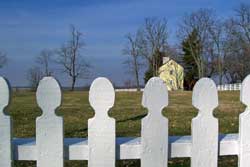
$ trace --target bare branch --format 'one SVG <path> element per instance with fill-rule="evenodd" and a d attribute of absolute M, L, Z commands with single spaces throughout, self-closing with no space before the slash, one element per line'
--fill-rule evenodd
<path fill-rule="evenodd" d="M 198 37 L 198 41 L 201 43 L 201 47 L 197 53 L 197 50 L 192 50 L 192 43 L 194 41 L 186 41 L 190 43 L 189 44 L 191 50 L 191 54 L 193 57 L 197 66 L 199 78 L 203 77 L 206 75 L 206 71 L 211 71 L 209 70 L 211 69 L 207 68 L 210 60 L 212 59 L 210 53 L 208 53 L 209 49 L 210 41 L 209 42 L 210 33 L 209 31 L 214 23 L 214 18 L 215 16 L 213 10 L 209 9 L 200 9 L 196 11 L 189 14 L 186 14 L 183 18 L 182 22 L 179 26 L 178 35 L 181 39 L 183 41 L 188 38 L 190 34 L 191 34 L 195 31 L 196 32 Z"/>
<path fill-rule="evenodd" d="M 126 35 L 127 43 L 128 44 L 124 47 L 123 52 L 124 55 L 128 55 L 130 57 L 123 63 L 126 64 L 129 70 L 129 72 L 133 74 L 136 82 L 137 89 L 139 92 L 140 88 L 139 74 L 142 66 L 141 67 L 140 50 L 138 44 L 138 33 L 134 36 L 133 36 L 130 34 Z"/>
<path fill-rule="evenodd" d="M 36 57 L 36 63 L 40 66 L 43 71 L 44 76 L 51 76 L 53 72 L 53 70 L 51 68 L 51 63 L 54 61 L 52 61 L 54 54 L 55 53 L 51 50 L 45 49 L 41 51 L 40 55 Z"/>
<path fill-rule="evenodd" d="M 6 53 L 0 51 L 0 68 L 3 68 L 7 63 L 8 62 L 7 55 Z"/>
<path fill-rule="evenodd" d="M 81 53 L 81 51 L 85 45 L 82 39 L 82 33 L 78 31 L 75 27 L 76 26 L 71 25 L 70 28 L 71 39 L 69 40 L 67 44 L 62 46 L 57 52 L 57 58 L 56 62 L 60 65 L 62 66 L 62 72 L 66 73 L 67 74 L 71 77 L 72 83 L 71 89 L 74 90 L 75 84 L 77 79 L 80 78 L 86 78 L 88 75 L 90 67 L 89 63 L 85 62 Z"/>
<path fill-rule="evenodd" d="M 158 60 L 160 56 L 161 53 L 165 53 L 167 49 L 168 45 L 168 25 L 166 20 L 165 19 L 159 20 L 161 19 L 151 18 L 147 18 L 146 17 L 144 26 L 138 31 L 138 46 L 140 49 L 140 55 L 141 55 L 147 60 L 150 69 L 151 67 L 153 71 L 153 75 L 156 76 L 158 75 L 158 68 L 159 70 Z"/>
<path fill-rule="evenodd" d="M 29 69 L 28 68 L 27 75 L 27 80 L 29 81 L 30 87 L 34 90 L 36 89 L 38 85 L 40 80 L 42 79 L 43 75 L 43 74 L 40 68 L 35 66 L 33 67 Z"/>

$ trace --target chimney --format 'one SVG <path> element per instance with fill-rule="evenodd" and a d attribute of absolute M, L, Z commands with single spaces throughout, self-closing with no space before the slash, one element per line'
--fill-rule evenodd
<path fill-rule="evenodd" d="M 169 57 L 163 57 L 163 64 L 165 64 L 171 59 Z"/>

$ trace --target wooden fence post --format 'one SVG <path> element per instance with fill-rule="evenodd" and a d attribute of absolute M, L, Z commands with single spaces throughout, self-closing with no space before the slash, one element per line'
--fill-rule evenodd
<path fill-rule="evenodd" d="M 37 156 L 37 167 L 63 167 L 64 158 L 63 153 L 63 136 L 64 138 L 63 131 L 63 118 L 56 116 L 55 111 L 61 104 L 61 90 L 59 85 L 55 79 L 51 77 L 44 77 L 40 82 L 37 91 L 36 95 L 37 99 L 37 103 L 43 112 L 41 116 L 37 118 L 36 123 L 36 137 L 37 151 L 38 149 Z"/>
<path fill-rule="evenodd" d="M 149 80 L 143 92 L 142 105 L 148 109 L 148 115 L 142 119 L 141 142 L 142 146 L 141 165 L 143 167 L 166 167 L 168 164 L 168 119 L 163 116 L 162 113 L 163 108 L 168 105 L 168 91 L 166 86 L 162 80 L 158 77 L 154 77 Z"/>
<path fill-rule="evenodd" d="M 246 111 L 241 114 L 240 113 L 239 124 L 239 149 L 238 166 L 241 167 L 249 167 L 250 163 L 250 121 L 250 75 L 248 75 L 244 80 L 242 84 L 240 94 L 240 98 L 241 102 L 247 106 L 245 110 Z"/>
<path fill-rule="evenodd" d="M 104 78 L 96 78 L 93 82 L 90 88 L 89 97 L 90 106 L 91 105 L 95 112 L 95 116 L 88 120 L 88 138 L 89 152 L 89 156 L 88 167 L 115 167 L 115 163 L 116 159 L 115 154 L 116 146 L 115 148 L 116 143 L 115 128 L 115 119 L 108 116 L 108 112 L 110 108 L 114 105 L 115 96 L 115 92 L 113 87 L 111 83 L 108 79 Z"/>
<path fill-rule="evenodd" d="M 5 115 L 4 110 L 9 104 L 10 94 L 10 88 L 8 82 L 2 77 L 0 77 L 0 166 L 3 167 L 11 167 L 12 165 L 12 147 L 11 143 L 12 137 L 12 124 L 10 116 Z"/>
<path fill-rule="evenodd" d="M 191 167 L 217 167 L 218 151 L 218 121 L 213 115 L 213 111 L 218 105 L 218 95 L 215 83 L 211 79 L 207 78 L 203 78 L 198 81 L 194 87 L 193 92 L 192 102 L 193 106 L 200 110 L 197 117 L 193 118 L 192 123 L 192 141 L 191 162 Z"/>

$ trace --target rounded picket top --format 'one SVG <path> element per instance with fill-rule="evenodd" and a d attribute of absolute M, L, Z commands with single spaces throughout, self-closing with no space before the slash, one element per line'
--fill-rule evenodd
<path fill-rule="evenodd" d="M 201 111 L 210 111 L 212 112 L 218 105 L 218 92 L 215 84 L 213 80 L 208 78 L 202 78 L 196 83 L 193 89 L 192 102 L 193 106 L 200 110 Z"/>
<path fill-rule="evenodd" d="M 100 78 L 95 79 L 91 85 L 89 93 L 89 100 L 90 104 L 95 111 L 96 112 L 98 112 L 100 110 L 107 111 L 112 107 L 113 107 L 115 99 L 115 92 L 112 84 L 108 79 L 103 77 L 98 77 Z"/>
<path fill-rule="evenodd" d="M 3 109 L 9 105 L 10 97 L 10 87 L 8 82 L 5 78 L 1 77 L 0 78 L 0 108 Z"/>
<path fill-rule="evenodd" d="M 37 102 L 40 108 L 43 109 L 43 112 L 47 112 L 49 110 L 54 110 L 61 105 L 62 96 L 61 91 L 61 89 L 59 83 L 52 77 L 44 77 L 39 83 L 36 94 Z"/>
<path fill-rule="evenodd" d="M 152 77 L 147 83 L 144 90 L 142 100 L 142 105 L 147 108 L 154 109 L 162 109 L 168 105 L 168 90 L 166 85 L 163 80 L 158 77 Z"/>
<path fill-rule="evenodd" d="M 249 75 L 243 80 L 240 92 L 240 98 L 241 102 L 247 106 L 250 106 L 250 75 Z"/>

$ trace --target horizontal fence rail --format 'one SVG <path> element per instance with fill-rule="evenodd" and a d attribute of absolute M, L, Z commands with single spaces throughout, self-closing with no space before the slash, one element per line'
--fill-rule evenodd
<path fill-rule="evenodd" d="M 241 90 L 241 88 L 242 84 L 240 83 L 236 83 L 234 84 L 230 84 L 218 85 L 217 87 L 218 91 L 234 91 Z"/>
<path fill-rule="evenodd" d="M 136 159 L 140 159 L 142 157 L 141 138 L 125 137 L 117 137 L 116 140 L 116 160 Z M 64 138 L 64 160 L 89 160 L 89 153 L 88 138 Z M 14 160 L 31 160 L 36 162 L 37 158 L 36 152 L 40 151 L 38 149 L 37 151 L 35 138 L 14 138 L 13 141 L 15 155 L 14 153 Z M 168 140 L 169 140 L 168 148 L 169 153 L 168 158 L 191 157 L 191 149 L 192 141 L 191 136 L 170 136 Z M 228 134 L 226 135 L 220 135 L 219 141 L 220 145 L 219 155 L 223 156 L 228 155 L 239 155 L 238 144 L 238 134 Z"/>
<path fill-rule="evenodd" d="M 139 91 L 135 88 L 119 88 L 114 90 L 117 92 L 135 92 Z M 139 90 L 143 92 L 144 90 L 145 89 L 141 89 Z"/>
<path fill-rule="evenodd" d="M 0 167 L 12 167 L 13 160 L 29 160 L 36 161 L 37 167 L 63 167 L 65 160 L 88 160 L 88 167 L 115 167 L 116 160 L 137 159 L 141 159 L 141 167 L 166 167 L 169 158 L 190 157 L 192 167 L 217 167 L 218 161 L 218 156 L 233 155 L 238 156 L 238 167 L 249 167 L 250 161 L 250 109 L 250 75 L 243 82 L 241 87 L 240 98 L 241 102 L 247 106 L 245 112 L 239 115 L 239 134 L 219 134 L 219 128 L 218 119 L 213 116 L 213 111 L 218 105 L 218 91 L 214 82 L 208 78 L 203 78 L 198 81 L 194 87 L 192 99 L 192 104 L 198 111 L 198 115 L 192 119 L 191 130 L 191 136 L 169 136 L 168 133 L 169 128 L 168 123 L 168 119 L 162 115 L 162 109 L 168 106 L 168 91 L 163 81 L 159 78 L 155 77 L 150 79 L 143 90 L 142 104 L 148 111 L 148 115 L 141 120 L 141 137 L 116 137 L 115 127 L 116 123 L 115 119 L 109 117 L 108 112 L 113 106 L 115 102 L 115 91 L 110 81 L 105 78 L 98 78 L 92 83 L 89 93 L 89 101 L 91 106 L 95 112 L 95 116 L 88 120 L 88 138 L 64 138 L 63 118 L 55 114 L 55 110 L 61 105 L 62 94 L 61 89 L 57 81 L 51 77 L 46 77 L 41 80 L 38 87 L 36 95 L 38 105 L 43 111 L 42 115 L 36 119 L 36 138 L 12 138 L 12 125 L 10 116 L 5 114 L 5 108 L 9 105 L 10 93 L 10 87 L 8 82 L 0 76 Z"/>

